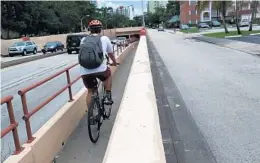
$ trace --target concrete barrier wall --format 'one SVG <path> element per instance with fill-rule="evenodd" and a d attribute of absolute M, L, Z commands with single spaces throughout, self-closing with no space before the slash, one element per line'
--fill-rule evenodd
<path fill-rule="evenodd" d="M 66 38 L 68 34 L 61 34 L 57 35 L 53 35 L 37 37 L 30 37 L 30 40 L 34 42 L 38 45 L 38 48 L 42 48 L 43 47 L 45 43 L 52 41 L 59 41 L 66 45 Z M 21 41 L 23 40 L 19 39 L 3 40 L 1 38 L 1 54 L 3 55 L 7 55 L 8 53 L 8 48 L 16 42 Z M 116 29 L 108 29 L 110 30 L 105 30 L 101 33 L 111 38 L 116 36 Z M 89 32 L 80 32 L 83 34 L 87 34 Z M 78 34 L 80 34 L 79 32 Z"/>
<path fill-rule="evenodd" d="M 146 36 L 141 36 L 138 48 L 136 52 L 132 67 L 129 75 L 124 94 L 113 128 L 103 162 L 104 163 L 166 163 L 159 122 L 159 118 L 155 95 L 154 87 L 152 77 L 146 41 Z"/>
<path fill-rule="evenodd" d="M 3 162 L 5 163 L 52 163 L 55 156 L 62 148 L 64 144 L 69 137 L 77 126 L 79 122 L 86 113 L 87 109 L 85 99 L 87 91 L 84 87 L 81 91 L 74 96 L 74 101 L 66 104 L 46 123 L 33 135 L 36 139 L 32 143 L 22 145 L 26 148 L 18 155 L 13 155 Z M 137 45 L 137 42 L 127 47 L 123 52 L 117 59 L 117 61 L 121 62 L 129 52 L 132 47 Z M 118 67 L 110 67 L 112 75 L 114 74 Z"/>

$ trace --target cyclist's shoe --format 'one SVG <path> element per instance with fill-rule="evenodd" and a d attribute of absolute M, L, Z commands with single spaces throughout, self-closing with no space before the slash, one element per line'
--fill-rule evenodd
<path fill-rule="evenodd" d="M 104 104 L 108 105 L 112 105 L 113 103 L 112 96 L 111 95 L 111 91 L 106 91 L 106 94 L 104 100 Z"/>

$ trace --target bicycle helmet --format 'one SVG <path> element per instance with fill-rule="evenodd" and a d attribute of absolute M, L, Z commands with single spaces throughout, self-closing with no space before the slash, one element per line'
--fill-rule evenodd
<path fill-rule="evenodd" d="M 98 20 L 92 20 L 93 21 L 90 21 L 88 26 L 89 26 L 90 29 L 96 28 L 94 29 L 98 28 L 102 28 L 103 27 L 101 22 Z"/>

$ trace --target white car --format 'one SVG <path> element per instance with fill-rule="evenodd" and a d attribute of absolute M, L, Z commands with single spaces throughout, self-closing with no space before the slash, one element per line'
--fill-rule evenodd
<path fill-rule="evenodd" d="M 249 21 L 244 19 L 244 20 L 241 21 L 239 25 L 241 27 L 249 26 L 250 25 Z"/>
<path fill-rule="evenodd" d="M 121 46 L 124 45 L 128 46 L 128 42 L 126 37 L 118 37 L 117 40 L 117 45 Z"/>
<path fill-rule="evenodd" d="M 9 56 L 12 57 L 17 54 L 20 54 L 24 56 L 28 54 L 29 53 L 31 53 L 36 54 L 37 52 L 37 46 L 34 42 L 30 41 L 20 41 L 22 42 L 17 42 L 15 43 L 10 47 L 8 49 Z"/>

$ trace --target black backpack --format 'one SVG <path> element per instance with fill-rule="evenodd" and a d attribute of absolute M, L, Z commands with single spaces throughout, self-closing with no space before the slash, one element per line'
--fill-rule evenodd
<path fill-rule="evenodd" d="M 101 36 L 97 35 L 99 36 L 87 35 L 82 44 L 80 45 L 80 49 L 78 57 L 78 61 L 81 66 L 88 69 L 94 69 L 99 67 L 103 62 L 104 58 L 103 53 L 101 40 Z"/>

